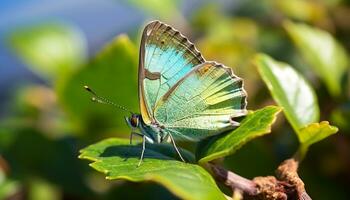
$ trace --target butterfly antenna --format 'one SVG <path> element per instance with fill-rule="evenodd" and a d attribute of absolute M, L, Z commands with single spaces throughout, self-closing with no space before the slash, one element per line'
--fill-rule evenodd
<path fill-rule="evenodd" d="M 134 113 L 125 107 L 117 104 L 105 98 L 98 95 L 89 87 L 85 85 L 84 87 L 87 91 L 93 95 L 91 98 L 92 101 L 95 102 L 103 104 L 108 104 L 120 109 L 131 113 L 131 114 Z"/>

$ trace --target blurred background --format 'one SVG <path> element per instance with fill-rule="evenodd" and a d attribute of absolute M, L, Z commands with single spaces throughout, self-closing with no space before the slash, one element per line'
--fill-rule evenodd
<path fill-rule="evenodd" d="M 236 74 L 244 78 L 249 97 L 248 109 L 253 110 L 274 103 L 252 63 L 252 57 L 259 52 L 263 52 L 278 60 L 291 64 L 309 81 L 316 91 L 321 111 L 321 120 L 328 120 L 340 129 L 339 133 L 313 146 L 301 165 L 300 174 L 304 181 L 308 192 L 313 199 L 350 199 L 350 111 L 349 62 L 335 79 L 340 85 L 340 89 L 333 89 L 318 76 L 317 67 L 310 65 L 297 48 L 284 26 L 286 20 L 308 24 L 311 28 L 327 31 L 347 53 L 350 49 L 350 0 L 220 0 L 216 1 L 184 0 L 89 0 L 63 1 L 43 0 L 12 1 L 2 0 L 0 4 L 0 199 L 58 200 L 63 199 L 178 199 L 161 186 L 151 183 L 135 183 L 105 180 L 103 175 L 89 168 L 88 162 L 77 158 L 81 148 L 107 137 L 129 137 L 129 130 L 123 118 L 128 114 L 110 107 L 92 103 L 82 86 L 87 84 L 100 94 L 133 110 L 138 112 L 137 79 L 138 50 L 141 32 L 145 24 L 151 20 L 158 19 L 170 24 L 190 38 L 207 60 L 215 60 L 233 68 Z M 298 146 L 297 137 L 283 115 L 279 115 L 279 120 L 274 124 L 272 134 L 254 140 L 224 161 L 225 167 L 247 178 L 271 175 L 281 161 L 292 156 Z M 183 144 L 190 149 L 196 144 Z"/>

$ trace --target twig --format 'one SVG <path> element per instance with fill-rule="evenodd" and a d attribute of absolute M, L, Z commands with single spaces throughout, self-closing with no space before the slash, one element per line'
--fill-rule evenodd
<path fill-rule="evenodd" d="M 272 200 L 286 200 L 290 198 L 288 198 L 293 192 L 294 191 L 292 186 L 285 182 L 277 180 L 274 176 L 268 176 L 264 177 L 257 177 L 252 180 L 257 184 L 258 191 L 257 195 L 249 197 L 249 199 L 253 199 Z"/>
<path fill-rule="evenodd" d="M 215 177 L 218 181 L 223 183 L 229 187 L 234 191 L 239 191 L 243 195 L 244 199 L 271 200 L 285 200 L 290 199 L 311 200 L 310 196 L 306 192 L 303 181 L 300 178 L 297 173 L 299 162 L 294 159 L 288 159 L 279 166 L 276 171 L 276 177 L 272 176 L 262 177 L 257 177 L 252 180 L 247 179 L 238 175 L 219 166 L 213 164 L 209 164 L 210 167 Z"/>
<path fill-rule="evenodd" d="M 285 160 L 277 169 L 276 172 L 276 176 L 281 180 L 283 180 L 289 183 L 294 186 L 298 197 L 298 199 L 305 200 L 311 200 L 311 197 L 306 193 L 305 186 L 303 182 L 299 176 L 297 172 L 299 164 L 298 160 L 292 159 L 287 159 L 289 160 Z"/>
<path fill-rule="evenodd" d="M 232 188 L 233 189 L 238 189 L 250 195 L 256 195 L 257 193 L 257 189 L 256 184 L 252 181 L 238 175 L 219 166 L 211 164 L 209 164 L 217 180 Z"/>

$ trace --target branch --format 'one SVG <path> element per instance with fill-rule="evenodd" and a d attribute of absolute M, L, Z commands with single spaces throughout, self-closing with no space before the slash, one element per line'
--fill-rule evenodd
<path fill-rule="evenodd" d="M 252 180 L 247 179 L 238 175 L 219 166 L 213 164 L 209 164 L 214 176 L 218 181 L 223 183 L 229 187 L 234 191 L 240 191 L 243 195 L 244 199 L 271 200 L 285 200 L 290 199 L 311 200 L 310 196 L 306 192 L 303 181 L 300 178 L 297 173 L 298 166 L 298 162 L 294 159 L 288 159 L 279 166 L 276 171 L 276 177 L 272 176 L 262 177 L 257 177 Z"/>
<path fill-rule="evenodd" d="M 306 193 L 305 186 L 303 182 L 299 176 L 297 172 L 299 164 L 300 163 L 296 160 L 292 158 L 292 159 L 285 160 L 277 169 L 276 172 L 276 176 L 281 180 L 283 180 L 294 186 L 297 194 L 298 199 L 305 200 L 311 200 L 311 197 Z"/>
<path fill-rule="evenodd" d="M 209 164 L 217 180 L 232 188 L 233 189 L 238 189 L 250 195 L 256 195 L 258 191 L 257 188 L 256 184 L 252 181 L 243 177 L 240 176 L 219 166 L 211 164 Z"/>

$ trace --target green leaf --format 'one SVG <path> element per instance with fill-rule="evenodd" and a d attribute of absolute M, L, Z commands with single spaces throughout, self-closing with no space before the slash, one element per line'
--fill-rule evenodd
<path fill-rule="evenodd" d="M 299 149 L 299 153 L 302 159 L 304 157 L 309 147 L 309 146 L 322 140 L 329 136 L 338 132 L 338 128 L 334 126 L 329 125 L 328 121 L 323 121 L 319 123 L 312 123 L 305 127 L 301 129 L 300 130 L 298 136 L 301 143 L 301 145 Z"/>
<path fill-rule="evenodd" d="M 160 149 L 158 145 L 146 143 L 145 157 L 141 166 L 137 167 L 141 151 L 141 145 L 128 145 L 129 141 L 125 139 L 111 138 L 97 143 L 82 150 L 79 158 L 94 161 L 89 165 L 97 170 L 106 174 L 106 178 L 110 180 L 117 179 L 122 179 L 135 182 L 148 181 L 152 181 L 160 184 L 164 186 L 176 195 L 183 199 L 196 200 L 226 199 L 219 189 L 210 174 L 201 167 L 196 165 L 174 160 L 169 154 L 164 154 L 165 151 L 170 152 L 174 155 L 176 155 L 173 147 L 169 144 L 163 145 Z M 182 154 L 188 159 L 192 159 L 189 153 Z"/>
<path fill-rule="evenodd" d="M 63 23 L 49 23 L 47 24 L 42 24 L 15 30 L 10 36 L 10 45 L 15 51 L 29 67 L 34 72 L 48 80 L 59 78 L 79 67 L 86 57 L 86 44 L 85 39 L 81 32 L 74 26 Z"/>
<path fill-rule="evenodd" d="M 347 54 L 345 49 L 334 39 L 332 35 L 325 31 L 315 28 L 309 26 L 304 24 L 298 24 L 290 22 L 286 22 L 284 26 L 288 33 L 303 56 L 310 66 L 319 77 L 323 80 L 327 87 L 329 91 L 332 95 L 337 96 L 341 94 L 342 90 L 341 84 L 341 80 L 347 68 L 349 63 Z"/>
<path fill-rule="evenodd" d="M 314 91 L 312 88 L 301 75 L 290 66 L 284 63 L 278 62 L 266 55 L 258 55 L 255 59 L 255 63 L 258 68 L 258 70 L 276 102 L 282 107 L 287 118 L 296 132 L 301 144 L 299 151 L 300 156 L 302 159 L 305 155 L 309 146 L 314 143 L 319 141 L 330 135 L 335 133 L 338 129 L 335 127 L 330 126 L 328 122 L 313 123 L 319 121 L 319 109 L 316 96 Z"/>
<path fill-rule="evenodd" d="M 125 131 L 129 131 L 124 119 L 129 113 L 122 110 L 118 110 L 111 106 L 98 104 L 90 101 L 91 95 L 84 90 L 83 86 L 88 85 L 96 92 L 100 95 L 105 97 L 118 104 L 126 107 L 137 113 L 138 98 L 137 95 L 137 59 L 138 59 L 136 46 L 132 43 L 126 35 L 120 35 L 105 47 L 102 51 L 85 66 L 79 70 L 66 80 L 58 89 L 59 99 L 74 121 L 77 129 L 84 133 L 89 133 L 93 135 L 97 132 L 101 132 L 110 128 L 115 128 L 121 132 Z"/>
<path fill-rule="evenodd" d="M 319 123 L 312 123 L 305 127 L 300 130 L 300 141 L 305 145 L 311 146 L 310 145 L 322 140 L 327 137 L 338 132 L 338 128 L 334 126 L 329 125 L 329 122 L 327 121 L 323 121 Z"/>
<path fill-rule="evenodd" d="M 319 108 L 316 95 L 313 89 L 301 75 L 289 65 L 281 62 L 278 62 L 266 55 L 261 54 L 255 57 L 255 63 L 261 76 L 271 93 L 275 101 L 282 107 L 287 118 L 296 132 L 301 128 L 311 123 L 319 121 Z"/>
<path fill-rule="evenodd" d="M 218 158 L 224 157 L 233 153 L 246 143 L 255 138 L 264 135 L 271 132 L 271 126 L 274 122 L 276 118 L 276 115 L 282 110 L 278 107 L 274 106 L 268 106 L 261 109 L 250 113 L 240 122 L 240 126 L 238 128 L 227 134 L 221 134 L 217 136 L 212 137 L 205 140 L 200 143 L 197 154 L 200 159 L 198 163 L 202 164 Z"/>

